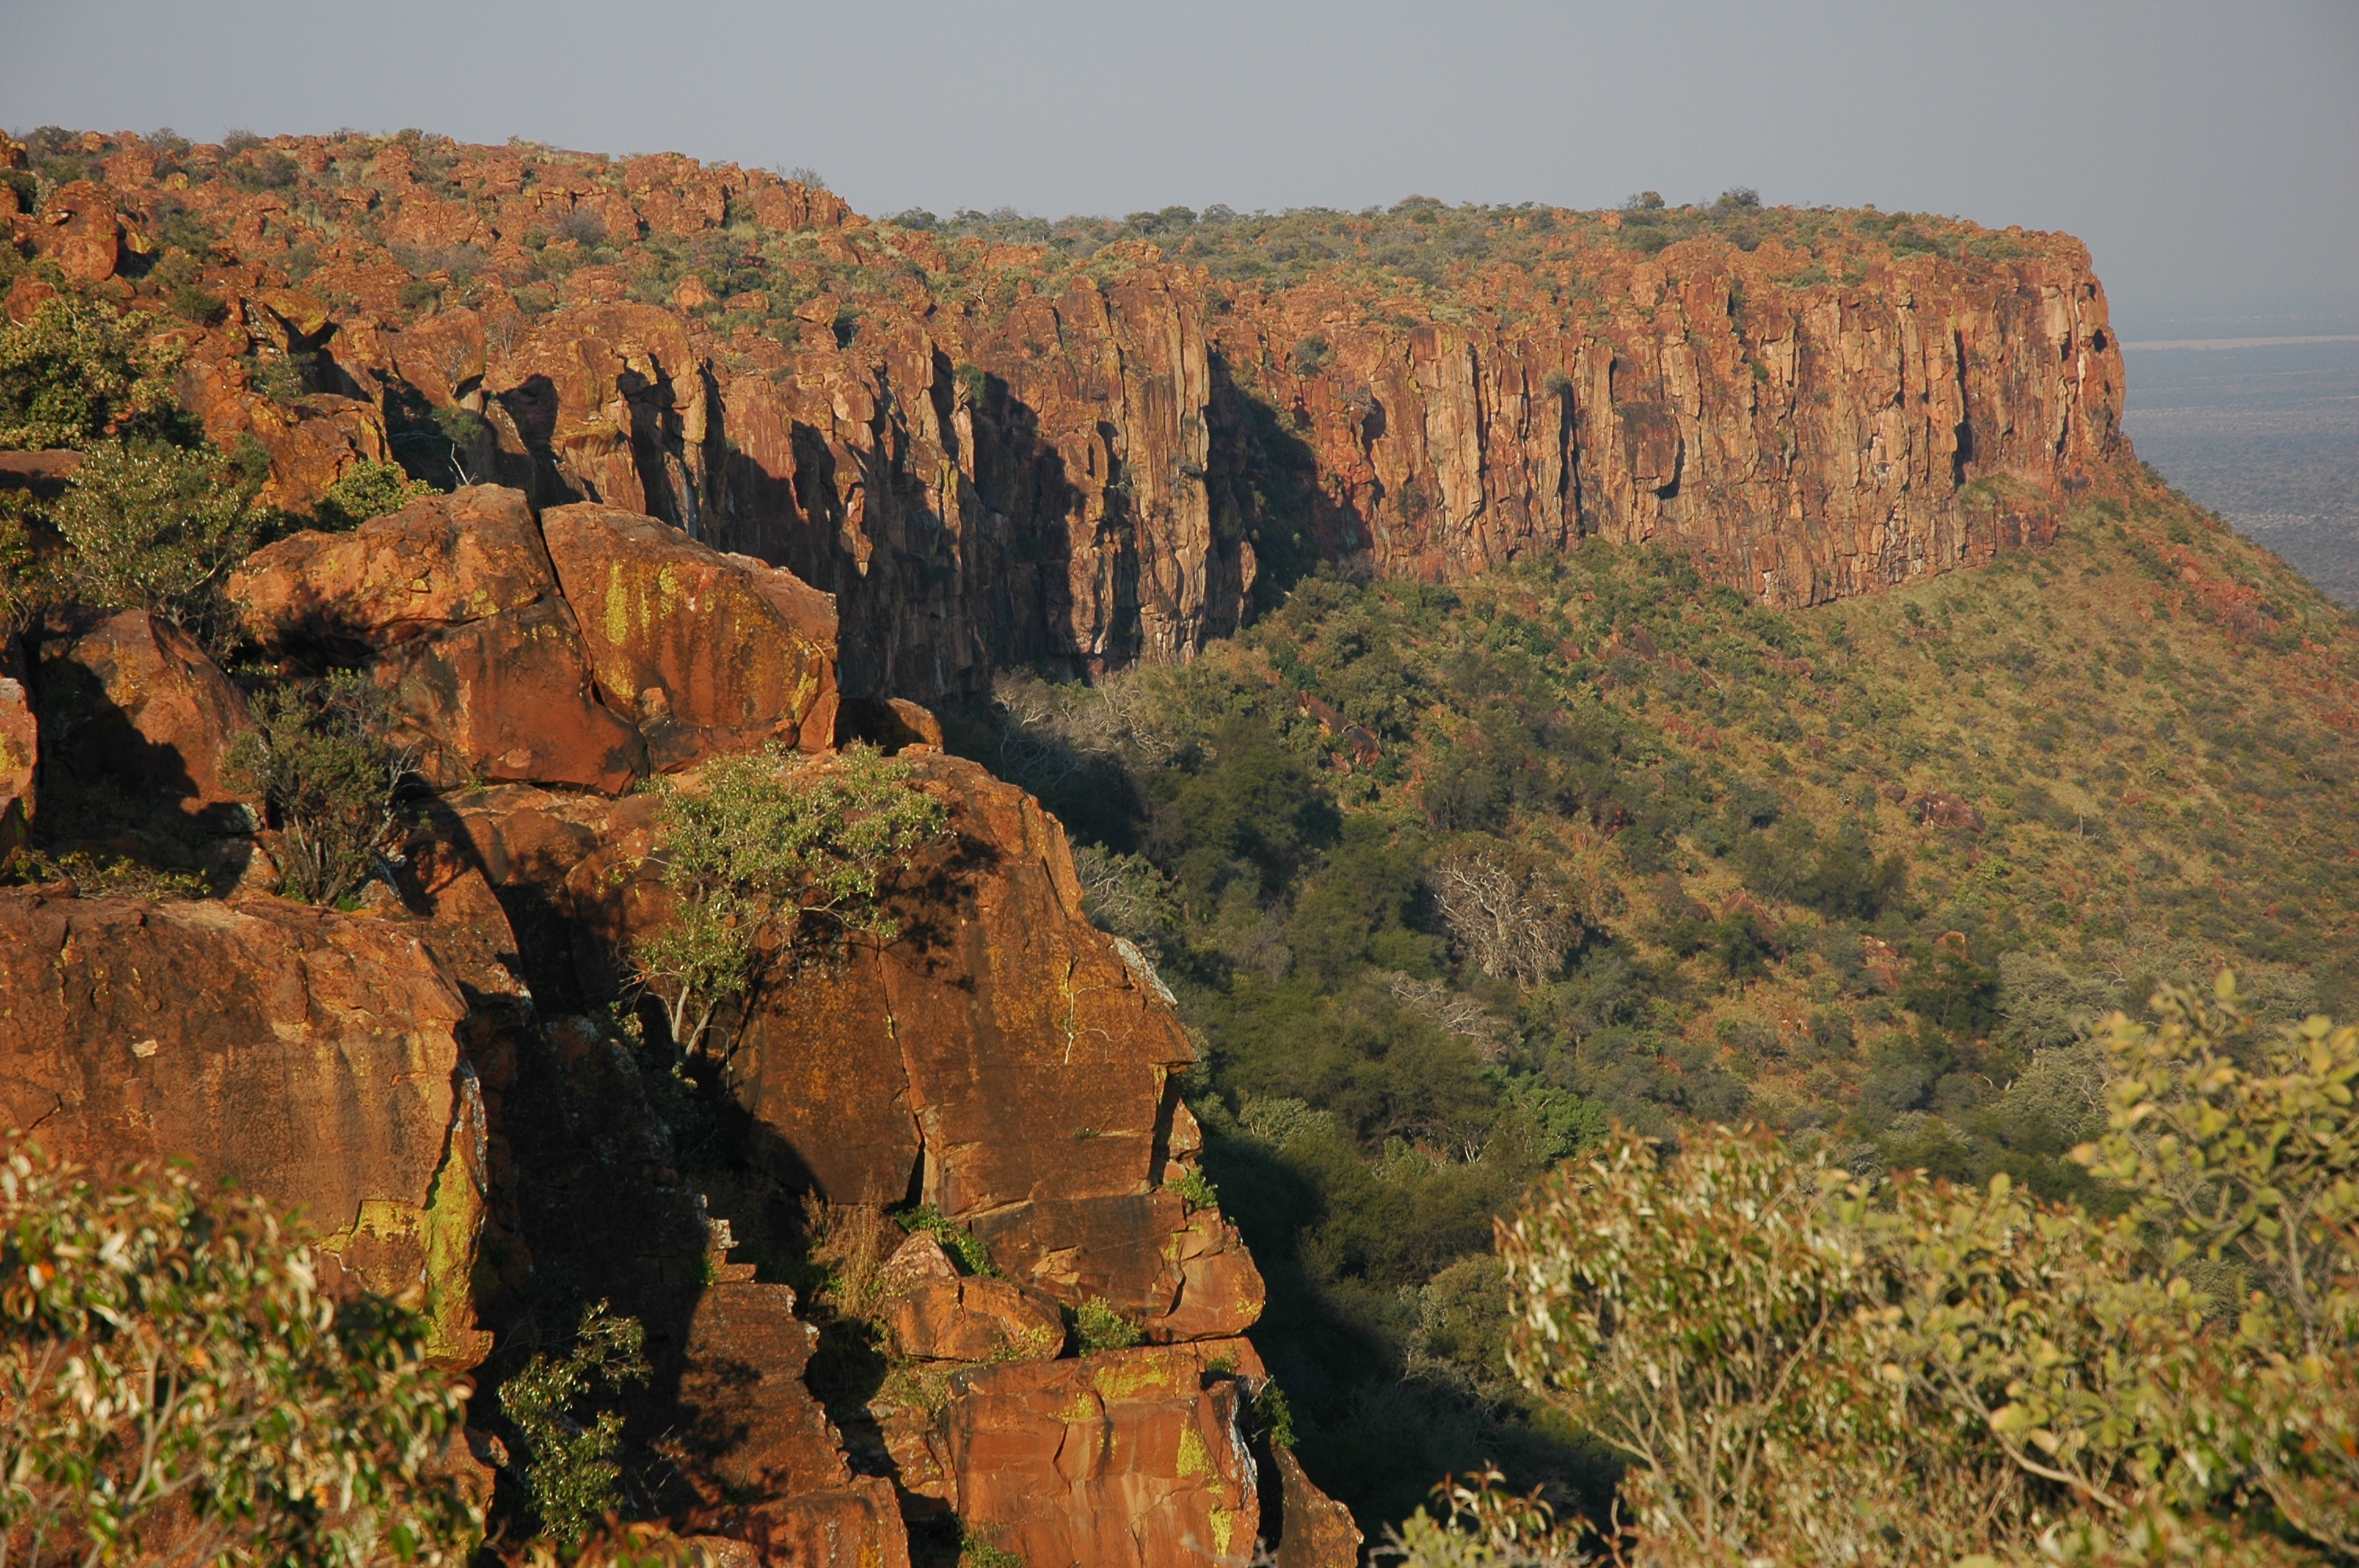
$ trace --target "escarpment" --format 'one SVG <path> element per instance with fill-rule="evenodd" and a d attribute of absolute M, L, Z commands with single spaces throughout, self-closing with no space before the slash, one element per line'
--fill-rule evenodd
<path fill-rule="evenodd" d="M 998 666 L 1047 663 L 1082 671 L 1186 657 L 1315 562 L 1447 580 L 1600 536 L 1685 551 L 1710 579 L 1767 605 L 1807 605 L 1952 568 L 2052 536 L 2059 503 L 2121 466 L 2122 363 L 2085 249 L 2067 237 L 1880 215 L 1741 211 L 1728 222 L 1514 209 L 1476 215 L 1472 239 L 1437 202 L 1335 219 L 1316 235 L 1233 254 L 1200 229 L 1015 243 L 859 217 L 832 195 L 729 166 L 345 136 L 166 150 L 133 138 L 84 138 L 82 178 L 14 218 L 20 241 L 82 287 L 147 302 L 165 233 L 213 237 L 179 272 L 223 312 L 216 325 L 183 320 L 183 393 L 216 439 L 260 443 L 278 497 L 299 507 L 353 461 L 393 453 L 422 473 L 515 486 L 546 507 L 589 502 L 653 515 L 702 542 L 785 567 L 839 603 L 841 680 L 851 696 L 927 697 L 978 688 Z M 50 287 L 27 274 L 10 300 L 21 315 Z"/>
<path fill-rule="evenodd" d="M 1088 923 L 1064 830 L 1027 794 L 915 737 L 940 731 L 912 704 L 859 721 L 899 734 L 908 784 L 943 804 L 947 830 L 882 890 L 893 935 L 777 956 L 713 1053 L 677 1061 L 626 984 L 628 946 L 679 919 L 647 776 L 697 791 L 718 756 L 777 747 L 781 767 L 839 768 L 832 605 L 784 570 L 712 549 L 657 519 L 595 503 L 537 510 L 521 492 L 471 486 L 339 534 L 297 533 L 248 557 L 227 592 L 259 664 L 281 678 L 349 670 L 375 688 L 431 788 L 376 877 L 334 910 L 277 896 L 292 829 L 239 791 L 253 729 L 232 682 L 197 644 L 142 612 L 52 614 L 11 648 L 1 696 L 11 816 L 64 874 L 0 892 L 0 1122 L 97 1168 L 174 1155 L 303 1213 L 340 1288 L 390 1294 L 429 1314 L 435 1355 L 477 1372 L 471 1446 L 502 1488 L 520 1488 L 519 1456 L 500 1445 L 495 1391 L 563 1314 L 598 1299 L 646 1326 L 650 1384 L 617 1400 L 630 1436 L 633 1510 L 745 1562 L 864 1567 L 948 1560 L 971 1537 L 1038 1563 L 1243 1565 L 1264 1549 L 1311 1565 L 1355 1561 L 1358 1534 L 1263 1432 L 1264 1366 L 1246 1339 L 1264 1300 L 1261 1274 L 1193 1172 L 1201 1141 L 1174 1081 L 1195 1053 L 1145 960 Z M 129 805 L 202 846 L 194 873 L 145 895 L 103 888 L 60 835 L 87 772 L 112 769 Z M 865 1237 L 864 1318 L 811 1260 L 832 1235 Z"/>

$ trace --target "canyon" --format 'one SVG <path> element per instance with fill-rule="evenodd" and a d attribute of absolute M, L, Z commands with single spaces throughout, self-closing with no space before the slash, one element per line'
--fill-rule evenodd
<path fill-rule="evenodd" d="M 2127 482 L 2121 359 L 2085 250 L 2070 238 L 1924 220 L 1815 228 L 1746 211 L 1671 233 L 1647 213 L 1489 212 L 1503 248 L 1415 265 L 1242 266 L 1188 231 L 1038 244 L 858 214 L 829 192 L 737 167 L 340 135 L 208 147 L 95 134 L 44 154 L 0 146 L 0 211 L 23 257 L 5 309 L 20 324 L 61 295 L 142 312 L 208 440 L 248 459 L 289 527 L 225 579 L 241 665 L 147 609 L 53 607 L 0 651 L 0 862 L 44 834 L 44 801 L 103 776 L 209 847 L 208 885 L 155 897 L 43 876 L 0 892 L 0 1121 L 94 1165 L 174 1155 L 305 1213 L 340 1279 L 425 1313 L 439 1358 L 478 1370 L 528 1336 L 553 1279 L 643 1322 L 655 1379 L 625 1409 L 663 1473 L 637 1502 L 723 1561 L 874 1567 L 950 1560 L 977 1540 L 1037 1567 L 1355 1563 L 1362 1533 L 1283 1443 L 1256 1327 L 1269 1290 L 1202 1176 L 1203 1135 L 1180 1090 L 1201 1054 L 1147 954 L 1091 924 L 1066 827 L 1027 791 L 949 752 L 932 712 L 1020 669 L 1083 676 L 1193 659 L 1312 575 L 1457 582 L 1605 542 L 1665 550 L 1743 602 L 1789 610 L 1875 592 L 2052 542 L 2066 505 Z M 626 954 L 679 915 L 657 834 L 660 784 L 694 790 L 714 759 L 756 752 L 822 774 L 855 742 L 879 744 L 947 814 L 948 833 L 885 889 L 898 936 L 780 968 L 688 1090 L 640 1048 Z M 419 782 L 407 839 L 348 908 L 279 897 L 287 843 L 234 783 L 254 672 L 349 672 L 378 697 Z M 850 1391 L 828 1379 L 831 1321 L 794 1271 L 827 1225 L 876 1226 L 888 1375 Z M 299 525 L 359 465 L 397 461 L 439 491 L 345 532 Z M 1413 204 L 1359 219 L 1373 247 L 1445 219 Z M 512 1490 L 503 1449 L 475 1430 L 463 1465 Z M 980 1250 L 976 1262 L 886 1214 L 930 1215 Z M 1086 1314 L 1114 1314 L 1132 1343 L 1087 1343 Z"/>

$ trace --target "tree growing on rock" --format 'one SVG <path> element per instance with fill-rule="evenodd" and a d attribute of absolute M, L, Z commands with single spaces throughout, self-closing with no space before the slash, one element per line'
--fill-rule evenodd
<path fill-rule="evenodd" d="M 464 1382 L 425 1360 L 424 1319 L 379 1299 L 333 1302 L 319 1289 L 317 1259 L 257 1198 L 206 1195 L 186 1170 L 136 1171 L 110 1184 L 23 1143 L 0 1162 L 0 1401 L 8 1431 L 0 1478 L 0 1540 L 10 1563 L 465 1563 L 481 1534 L 480 1513 L 436 1465 L 463 1419 Z"/>
<path fill-rule="evenodd" d="M 943 803 L 908 784 L 908 764 L 856 743 L 833 759 L 812 762 L 781 747 L 714 760 L 692 784 L 662 779 L 653 862 L 678 900 L 672 918 L 632 946 L 633 984 L 662 1006 L 675 1048 L 685 1055 L 703 1051 L 724 1011 L 746 1005 L 767 968 L 817 931 L 889 943 L 900 933 L 879 899 L 886 878 L 948 831 Z"/>
<path fill-rule="evenodd" d="M 399 843 L 406 830 L 400 796 L 414 773 L 415 756 L 386 740 L 383 697 L 356 672 L 335 672 L 319 681 L 290 682 L 268 687 L 249 699 L 256 729 L 236 737 L 227 752 L 228 775 L 238 788 L 263 799 L 271 823 L 280 830 L 277 849 L 285 895 L 316 904 L 337 905 L 360 889 Z"/>

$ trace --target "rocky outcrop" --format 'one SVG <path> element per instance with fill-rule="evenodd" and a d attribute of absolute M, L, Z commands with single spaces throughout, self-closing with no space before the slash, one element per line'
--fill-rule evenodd
<path fill-rule="evenodd" d="M 842 1440 L 803 1381 L 817 1331 L 795 1316 L 796 1293 L 786 1285 L 723 1277 L 700 1294 L 690 1321 L 679 1400 L 684 1435 L 675 1459 L 708 1496 L 708 1507 L 727 1498 L 758 1499 L 730 1513 L 730 1533 L 756 1544 L 767 1562 L 812 1568 L 908 1568 L 908 1539 L 892 1486 L 882 1477 L 853 1475 L 842 1452 Z"/>
<path fill-rule="evenodd" d="M 947 1499 L 968 1529 L 1027 1563 L 1090 1564 L 1093 1568 L 1154 1568 L 1250 1563 L 1259 1543 L 1262 1479 L 1243 1436 L 1247 1376 L 1259 1373 L 1259 1361 L 1244 1340 L 1227 1340 L 979 1368 L 954 1378 L 952 1400 L 929 1442 Z"/>
<path fill-rule="evenodd" d="M 417 741 L 427 776 L 444 784 L 477 778 L 536 780 L 619 791 L 644 772 L 645 746 L 633 728 L 600 705 L 590 679 L 580 635 L 529 508 L 516 492 L 482 487 L 424 500 L 346 535 L 300 533 L 255 552 L 229 579 L 246 632 L 266 649 L 331 661 L 364 660 L 408 737 Z"/>
<path fill-rule="evenodd" d="M 748 557 L 721 555 L 652 517 L 587 504 L 556 508 L 543 516 L 544 535 L 563 593 L 575 611 L 592 671 L 608 708 L 635 716 L 655 768 L 679 767 L 715 752 L 743 751 L 774 741 L 815 751 L 832 745 L 836 709 L 833 676 L 835 619 L 832 602 L 789 574 Z"/>
<path fill-rule="evenodd" d="M 173 624 L 141 609 L 111 611 L 54 611 L 38 629 L 32 673 L 45 766 L 56 775 L 128 796 L 135 805 L 206 827 L 234 831 L 247 824 L 240 793 L 227 773 L 229 749 L 237 736 L 254 728 L 243 696 L 197 643 Z"/>
<path fill-rule="evenodd" d="M 228 317 L 191 340 L 184 394 L 218 440 L 251 434 L 273 455 L 273 496 L 298 507 L 351 462 L 389 450 L 441 477 L 511 484 L 545 507 L 588 501 L 658 517 L 701 543 L 782 566 L 838 601 L 843 690 L 918 698 L 976 689 L 1000 666 L 1043 662 L 1082 672 L 1190 655 L 1319 558 L 1388 574 L 1453 579 L 1596 536 L 1685 551 L 1709 578 L 1767 605 L 1815 604 L 2044 542 L 2072 496 L 2122 469 L 2122 362 L 2085 248 L 2067 237 L 1946 223 L 1931 237 L 1876 214 L 1772 217 L 1647 251 L 1628 245 L 1622 214 L 1498 214 L 1513 259 L 1469 254 L 1410 278 L 1338 264 L 1284 286 L 1212 273 L 1131 238 L 1082 255 L 867 222 L 824 191 L 669 155 L 624 164 L 538 149 L 330 136 L 231 154 L 197 149 L 179 204 L 222 234 L 205 272 Z M 164 195 L 143 143 L 103 139 L 110 181 L 12 219 L 20 242 L 91 258 L 145 232 Z M 685 274 L 642 238 L 709 236 L 735 223 L 749 241 L 743 261 Z M 300 195 L 342 215 L 332 235 L 281 193 L 220 176 L 262 157 L 292 159 Z M 277 353 L 308 365 L 305 396 L 276 404 L 254 391 L 252 365 Z M 297 289 L 285 263 L 301 242 L 319 263 Z"/>
<path fill-rule="evenodd" d="M 782 1180 L 838 1204 L 885 1206 L 917 1197 L 973 1230 L 1010 1278 L 1071 1307 L 1098 1299 L 1139 1322 L 1149 1339 L 1234 1336 L 1258 1317 L 1263 1282 L 1232 1226 L 1172 1190 L 1190 1140 L 1172 1076 L 1194 1061 L 1193 1050 L 1154 981 L 1086 921 L 1063 829 L 1027 795 L 962 760 L 912 751 L 912 779 L 949 805 L 951 835 L 896 884 L 887 904 L 905 934 L 890 946 L 859 945 L 781 972 L 761 989 L 728 1054 L 729 1083 L 756 1124 L 753 1155 Z M 625 970 L 621 944 L 669 916 L 659 863 L 652 862 L 654 804 L 643 796 L 610 803 L 540 790 L 495 788 L 452 799 L 453 818 L 523 933 L 534 991 L 571 1007 L 613 998 Z"/>
<path fill-rule="evenodd" d="M 473 1283 L 487 1183 L 483 1107 L 459 1042 L 470 1003 L 415 925 L 257 900 L 234 903 L 76 897 L 32 888 L 0 892 L 0 1125 L 25 1130 L 56 1154 L 109 1170 L 123 1162 L 189 1156 L 204 1181 L 227 1180 L 303 1215 L 325 1238 L 323 1248 L 357 1283 L 429 1311 L 439 1354 L 470 1363 L 488 1346 L 474 1325 Z"/>
<path fill-rule="evenodd" d="M 815 750 L 832 743 L 836 708 L 832 603 L 787 573 L 746 557 L 720 555 L 653 519 L 599 506 L 561 507 L 540 519 L 519 491 L 483 485 L 426 499 L 346 534 L 300 533 L 255 552 L 228 582 L 245 632 L 266 650 L 313 665 L 361 664 L 386 692 L 403 737 L 417 743 L 423 773 L 437 784 L 525 780 L 618 793 L 647 773 L 775 741 Z"/>

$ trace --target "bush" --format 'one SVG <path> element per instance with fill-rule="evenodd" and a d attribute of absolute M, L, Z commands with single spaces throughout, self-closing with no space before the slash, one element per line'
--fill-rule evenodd
<path fill-rule="evenodd" d="M 972 1232 L 943 1215 L 930 1202 L 894 1216 L 903 1231 L 912 1235 L 921 1232 L 931 1235 L 970 1274 L 995 1278 L 999 1271 L 991 1260 L 987 1249 Z"/>
<path fill-rule="evenodd" d="M 386 741 L 383 699 L 361 675 L 339 671 L 318 682 L 294 682 L 270 688 L 249 698 L 257 730 L 238 736 L 227 752 L 227 774 L 234 787 L 260 797 L 282 833 L 277 851 L 285 896 L 317 904 L 340 904 L 363 886 L 405 835 L 397 797 L 414 773 L 414 756 Z"/>
<path fill-rule="evenodd" d="M 227 461 L 212 449 L 192 450 L 155 442 L 105 442 L 90 450 L 53 514 L 56 528 L 74 550 L 62 569 L 74 598 L 99 606 L 144 608 L 202 633 L 212 630 L 219 579 L 251 549 L 260 527 L 248 488 Z"/>
<path fill-rule="evenodd" d="M 1144 1335 L 1141 1327 L 1102 1299 L 1093 1296 L 1069 1313 L 1078 1355 L 1088 1355 L 1133 1347 L 1141 1343 Z"/>
<path fill-rule="evenodd" d="M 330 532 L 347 532 L 374 518 L 398 511 L 411 502 L 435 494 L 432 485 L 410 479 L 397 464 L 361 460 L 325 489 L 313 512 L 312 527 Z"/>
<path fill-rule="evenodd" d="M 908 784 L 909 764 L 855 743 L 830 763 L 810 762 L 782 748 L 714 760 L 692 785 L 661 779 L 654 858 L 679 900 L 673 920 L 633 946 L 634 984 L 663 1004 L 675 1048 L 685 1054 L 701 1049 L 722 1010 L 747 1000 L 774 951 L 787 952 L 815 928 L 890 943 L 899 933 L 879 901 L 884 878 L 947 831 L 947 811 L 940 802 Z"/>
<path fill-rule="evenodd" d="M 25 1143 L 12 1149 L 0 1171 L 0 1400 L 8 1411 L 7 1466 L 0 1475 L 0 1537 L 36 1563 L 53 1554 L 91 1560 L 290 1563 L 465 1562 L 480 1534 L 480 1519 L 451 1480 L 430 1475 L 462 1421 L 465 1383 L 424 1360 L 425 1320 L 375 1297 L 336 1303 L 318 1290 L 315 1257 L 257 1198 L 206 1195 L 187 1170 L 134 1171 L 109 1186 Z"/>
<path fill-rule="evenodd" d="M 0 322 L 0 449 L 83 448 L 112 438 L 185 438 L 186 427 L 171 385 L 180 357 L 177 346 L 148 343 L 145 337 L 153 323 L 144 313 L 121 316 L 103 304 L 64 297 L 45 301 L 25 325 Z"/>
<path fill-rule="evenodd" d="M 583 1309 L 571 1349 L 560 1359 L 539 1353 L 498 1387 L 500 1410 L 523 1440 L 527 1454 L 522 1471 L 534 1512 L 544 1533 L 569 1546 L 578 1544 L 603 1518 L 620 1509 L 622 1418 L 612 1411 L 601 1411 L 583 1422 L 581 1407 L 597 1386 L 613 1390 L 647 1381 L 651 1370 L 643 1357 L 645 1332 L 637 1319 L 614 1314 L 603 1301 Z"/>
<path fill-rule="evenodd" d="M 2235 1008 L 2234 979 L 2223 976 L 2216 1007 L 2183 990 L 2158 996 L 2159 1029 L 2112 1021 L 2112 1133 L 2075 1157 L 2130 1191 L 2135 1211 L 2117 1220 L 2027 1200 L 2002 1173 L 1981 1189 L 1905 1177 L 1882 1188 L 1796 1156 L 1767 1133 L 1703 1130 L 1669 1163 L 1645 1140 L 1621 1133 L 1589 1163 L 1542 1182 L 1499 1238 L 1517 1307 L 1508 1358 L 1524 1383 L 1627 1459 L 1621 1506 L 1642 1561 L 1918 1561 L 1982 1554 L 2092 1561 L 2203 1550 L 2245 1561 L 2312 1561 L 2279 1537 L 2344 1556 L 2359 1546 L 2359 1030 L 2315 1019 L 2265 1038 Z M 2148 1242 L 2167 1223 L 2177 1245 L 2158 1258 Z"/>

